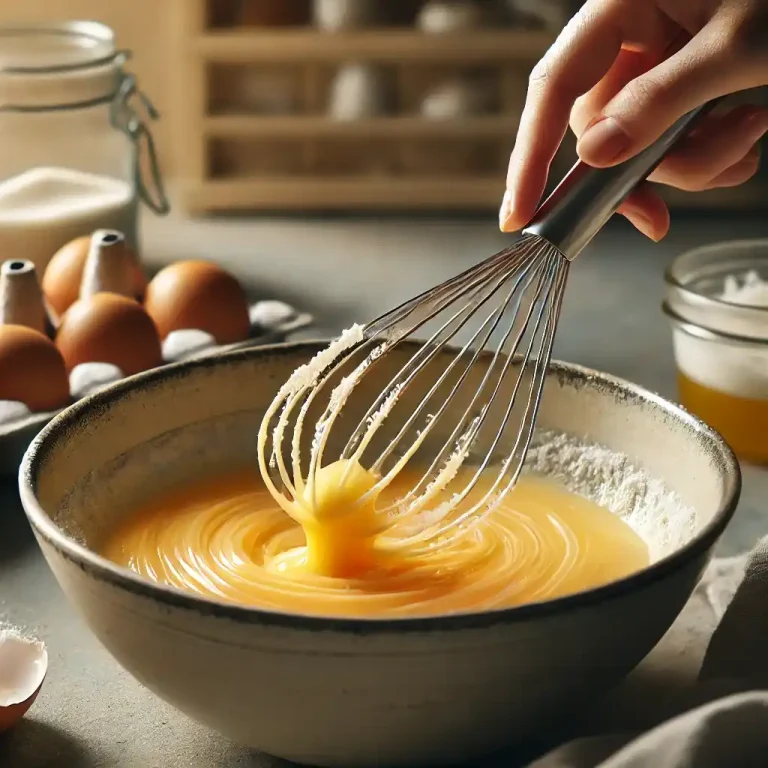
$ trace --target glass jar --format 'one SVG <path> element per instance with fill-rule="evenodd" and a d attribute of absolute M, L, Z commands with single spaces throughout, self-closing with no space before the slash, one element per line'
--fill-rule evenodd
<path fill-rule="evenodd" d="M 113 30 L 97 22 L 68 22 L 54 25 L 0 28 L 0 260 L 19 258 L 32 260 L 41 274 L 54 252 L 72 239 L 103 227 L 121 230 L 133 247 L 137 246 L 138 202 L 142 201 L 160 215 L 169 210 L 156 157 L 153 139 L 144 117 L 155 120 L 157 113 L 138 88 L 134 76 L 122 69 L 130 54 L 116 49 Z"/>
<path fill-rule="evenodd" d="M 686 252 L 675 259 L 666 273 L 666 296 L 663 307 L 671 322 L 681 404 L 720 432 L 741 459 L 761 464 L 768 464 L 768 302 L 754 301 L 760 306 L 723 299 L 727 279 L 741 285 L 751 272 L 768 284 L 768 240 L 746 240 L 715 244 Z"/>

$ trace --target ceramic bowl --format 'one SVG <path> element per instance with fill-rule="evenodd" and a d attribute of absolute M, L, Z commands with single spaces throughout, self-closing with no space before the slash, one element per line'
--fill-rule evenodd
<path fill-rule="evenodd" d="M 571 365 L 552 363 L 538 422 L 543 434 L 562 433 L 577 441 L 618 452 L 610 471 L 584 463 L 577 472 L 553 451 L 545 463 L 558 478 L 575 481 L 584 493 L 597 493 L 610 506 L 678 499 L 684 520 L 675 520 L 674 505 L 649 518 L 664 543 L 651 566 L 618 582 L 567 597 L 506 610 L 418 619 L 350 620 L 283 614 L 216 602 L 152 584 L 94 554 L 91 548 L 119 517 L 156 494 L 188 480 L 254 461 L 260 416 L 286 377 L 321 347 L 310 342 L 231 352 L 161 368 L 127 379 L 81 401 L 55 418 L 28 448 L 20 472 L 21 499 L 40 546 L 62 588 L 115 659 L 149 689 L 199 722 L 258 750 L 301 763 L 332 766 L 414 765 L 468 760 L 537 733 L 560 711 L 594 698 L 629 672 L 665 633 L 689 597 L 737 503 L 740 486 L 738 463 L 718 434 L 676 406 L 634 385 Z M 384 368 L 403 365 L 400 348 L 380 361 Z M 616 497 L 604 494 L 614 483 Z"/>

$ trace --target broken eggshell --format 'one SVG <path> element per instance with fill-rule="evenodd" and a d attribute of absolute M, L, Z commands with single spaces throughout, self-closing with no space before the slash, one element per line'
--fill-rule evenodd
<path fill-rule="evenodd" d="M 14 629 L 0 629 L 0 734 L 16 725 L 32 706 L 41 688 L 48 669 L 48 655 L 44 643 L 38 640 L 24 636 Z"/>

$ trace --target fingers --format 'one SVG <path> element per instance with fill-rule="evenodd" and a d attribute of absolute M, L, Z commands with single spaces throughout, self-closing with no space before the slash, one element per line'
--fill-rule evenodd
<path fill-rule="evenodd" d="M 688 191 L 697 191 L 710 188 L 714 180 L 745 159 L 768 130 L 768 110 L 746 104 L 722 116 L 708 118 L 693 135 L 686 137 L 653 173 L 650 180 L 679 188 Z"/>
<path fill-rule="evenodd" d="M 768 130 L 768 111 L 754 106 L 744 105 L 723 116 L 711 117 L 704 121 L 694 134 L 686 138 L 673 154 L 669 155 L 653 174 L 651 180 L 689 191 L 700 191 L 717 188 L 737 186 L 749 180 L 758 171 L 760 160 L 759 141 Z M 619 208 L 619 212 L 627 218 L 644 234 L 656 241 L 665 236 L 669 228 L 669 214 L 661 196 L 647 183 L 634 192 Z"/>
<path fill-rule="evenodd" d="M 532 73 L 515 146 L 510 159 L 506 191 L 500 214 L 500 226 L 505 231 L 513 231 L 524 225 L 532 216 L 544 190 L 550 165 L 566 131 L 571 109 L 576 99 L 596 85 L 611 67 L 623 44 L 627 43 L 642 50 L 656 50 L 665 48 L 673 34 L 670 21 L 658 11 L 655 4 L 632 2 L 625 0 L 589 0 L 565 28 L 554 45 Z"/>
<path fill-rule="evenodd" d="M 635 189 L 619 208 L 618 212 L 623 215 L 641 232 L 654 241 L 660 241 L 667 233 L 670 226 L 670 215 L 666 204 L 651 184 L 646 183 Z"/>
<path fill-rule="evenodd" d="M 570 126 L 575 136 L 580 137 L 594 118 L 600 115 L 606 106 L 627 84 L 653 67 L 658 61 L 646 53 L 623 48 L 619 53 L 606 75 L 590 90 L 576 100 L 570 115 Z"/>
<path fill-rule="evenodd" d="M 743 159 L 721 173 L 710 182 L 707 189 L 733 187 L 741 185 L 753 177 L 758 171 L 760 164 L 760 149 L 756 145 Z"/>
<path fill-rule="evenodd" d="M 606 167 L 622 161 L 642 150 L 656 139 L 682 115 L 704 102 L 731 92 L 760 84 L 753 81 L 756 70 L 746 62 L 739 60 L 730 47 L 731 33 L 725 24 L 712 22 L 695 37 L 674 54 L 649 71 L 635 78 L 617 93 L 579 138 L 577 150 L 582 160 L 595 167 Z"/>

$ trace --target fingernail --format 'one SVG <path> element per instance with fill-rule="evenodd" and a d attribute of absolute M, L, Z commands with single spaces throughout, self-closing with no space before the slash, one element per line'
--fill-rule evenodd
<path fill-rule="evenodd" d="M 505 232 L 505 227 L 512 214 L 513 202 L 512 195 L 509 190 L 505 190 L 499 214 L 499 226 L 501 231 Z"/>
<path fill-rule="evenodd" d="M 630 138 L 612 117 L 603 117 L 589 126 L 579 139 L 577 146 L 577 151 L 581 159 L 588 163 L 598 165 L 609 164 L 619 157 L 629 146 Z"/>

